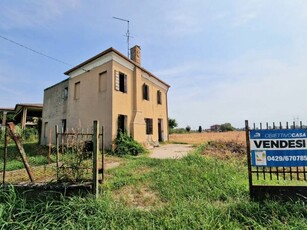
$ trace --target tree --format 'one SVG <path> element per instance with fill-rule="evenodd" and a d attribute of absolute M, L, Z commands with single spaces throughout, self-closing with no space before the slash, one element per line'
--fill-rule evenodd
<path fill-rule="evenodd" d="M 176 128 L 178 125 L 175 119 L 169 118 L 168 121 L 169 128 L 172 129 Z"/>
<path fill-rule="evenodd" d="M 226 124 L 221 124 L 220 129 L 222 132 L 231 131 L 233 131 L 235 128 L 229 123 L 224 123 Z"/>
<path fill-rule="evenodd" d="M 186 127 L 186 131 L 189 132 L 190 132 L 191 128 L 189 125 Z"/>
<path fill-rule="evenodd" d="M 202 126 L 199 126 L 198 131 L 200 134 L 202 131 Z"/>

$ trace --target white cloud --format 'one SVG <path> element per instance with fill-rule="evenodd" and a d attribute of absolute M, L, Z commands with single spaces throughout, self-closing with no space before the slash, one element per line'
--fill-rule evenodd
<path fill-rule="evenodd" d="M 25 27 L 34 27 L 39 25 L 43 25 L 48 22 L 54 21 L 68 10 L 75 8 L 78 4 L 80 0 L 69 0 L 65 1 L 57 0 L 41 1 L 30 0 L 26 1 L 14 3 L 0 3 L 1 12 L 0 21 L 0 29 L 24 28 Z"/>
<path fill-rule="evenodd" d="M 255 122 L 278 121 L 291 121 L 293 117 L 298 115 L 302 119 L 307 121 L 307 103 L 303 103 L 305 96 L 305 87 L 307 84 L 307 74 L 304 67 L 307 60 L 300 60 L 295 64 L 291 65 L 283 62 L 277 59 L 271 59 L 260 56 L 247 57 L 246 55 L 234 60 L 227 62 L 218 62 L 209 66 L 209 62 L 204 61 L 202 65 L 198 63 L 198 71 L 204 74 L 210 72 L 213 77 L 202 76 L 195 77 L 191 69 L 180 66 L 177 73 L 174 67 L 169 70 L 161 71 L 159 76 L 168 80 L 175 79 L 169 94 L 169 98 L 170 116 L 175 118 L 179 121 L 179 125 L 183 127 L 190 125 L 195 128 L 201 125 L 208 128 L 211 124 L 218 123 L 230 122 L 239 127 L 243 127 L 245 118 Z M 214 76 L 224 76 L 217 79 L 213 79 Z"/>

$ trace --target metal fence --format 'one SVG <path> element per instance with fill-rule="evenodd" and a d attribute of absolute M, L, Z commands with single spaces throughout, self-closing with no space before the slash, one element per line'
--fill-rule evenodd
<path fill-rule="evenodd" d="M 30 151 L 37 151 L 37 153 L 31 152 L 31 157 L 27 154 L 24 147 L 26 144 L 22 145 L 21 137 L 16 134 L 9 125 L 7 126 L 4 140 L 3 157 L 3 168 L 2 172 L 3 184 L 12 184 L 15 186 L 34 187 L 41 185 L 45 186 L 56 183 L 58 188 L 60 184 L 70 185 L 76 187 L 77 184 L 87 188 L 88 190 L 92 190 L 94 194 L 98 195 L 98 182 L 102 183 L 104 174 L 103 135 L 103 127 L 99 131 L 99 122 L 94 120 L 92 129 L 81 129 L 59 130 L 57 126 L 55 128 L 55 137 L 56 135 L 55 145 L 52 145 L 51 139 L 47 147 L 39 146 L 37 150 L 33 149 Z M 12 166 L 15 162 L 20 163 L 22 159 L 24 167 L 18 170 L 11 170 Z M 14 140 L 16 147 L 7 144 L 10 138 Z M 98 157 L 99 149 L 101 150 L 101 162 Z M 16 148 L 17 147 L 19 154 L 16 156 Z M 43 149 L 44 155 L 38 152 Z M 12 152 L 14 152 L 15 157 L 12 157 Z M 99 178 L 99 172 L 102 176 Z M 52 136 L 50 132 L 50 137 Z"/>

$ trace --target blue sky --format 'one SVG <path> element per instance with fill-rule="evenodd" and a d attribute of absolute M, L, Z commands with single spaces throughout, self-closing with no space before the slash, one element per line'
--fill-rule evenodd
<path fill-rule="evenodd" d="M 62 64 L 31 52 L 0 38 L 0 107 L 13 107 L 17 103 L 43 103 L 43 89 L 52 85 L 66 78 L 63 72 L 108 48 L 113 47 L 123 53 L 127 54 L 127 44 L 124 35 L 126 31 L 126 23 L 113 19 L 113 16 L 130 19 L 131 45 L 139 44 L 142 49 L 142 66 L 172 86 L 169 91 L 169 116 L 176 119 L 181 127 L 189 125 L 195 130 L 200 125 L 207 129 L 211 124 L 230 122 L 236 127 L 243 127 L 245 119 L 255 122 L 291 122 L 298 119 L 307 124 L 307 103 L 305 102 L 307 82 L 307 2 L 303 0 L 235 0 L 188 0 L 165 1 L 159 0 L 151 1 L 121 0 L 106 1 L 90 0 L 1 0 L 0 5 L 0 35 L 71 64 L 72 66 Z"/>

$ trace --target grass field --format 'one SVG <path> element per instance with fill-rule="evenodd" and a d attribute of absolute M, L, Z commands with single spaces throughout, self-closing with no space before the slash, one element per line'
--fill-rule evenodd
<path fill-rule="evenodd" d="M 195 152 L 184 158 L 175 160 L 171 159 L 152 159 L 145 156 L 120 158 L 121 163 L 119 167 L 107 170 L 105 183 L 101 188 L 100 197 L 96 200 L 91 197 L 83 198 L 79 197 L 63 198 L 59 200 L 50 199 L 46 201 L 36 200 L 25 200 L 22 194 L 17 194 L 11 189 L 0 192 L 0 225 L 2 229 L 307 229 L 307 210 L 305 205 L 302 201 L 292 202 L 270 201 L 256 202 L 249 199 L 247 172 L 245 154 L 240 152 L 233 155 L 223 148 L 218 154 L 216 149 L 204 144 L 200 144 Z"/>
<path fill-rule="evenodd" d="M 233 142 L 245 144 L 246 140 L 245 131 L 233 131 L 231 132 L 210 132 L 196 133 L 198 132 L 193 133 L 177 134 L 172 134 L 169 136 L 170 140 L 170 142 L 179 143 L 199 144 L 204 143 L 210 141 L 233 141 Z"/>

